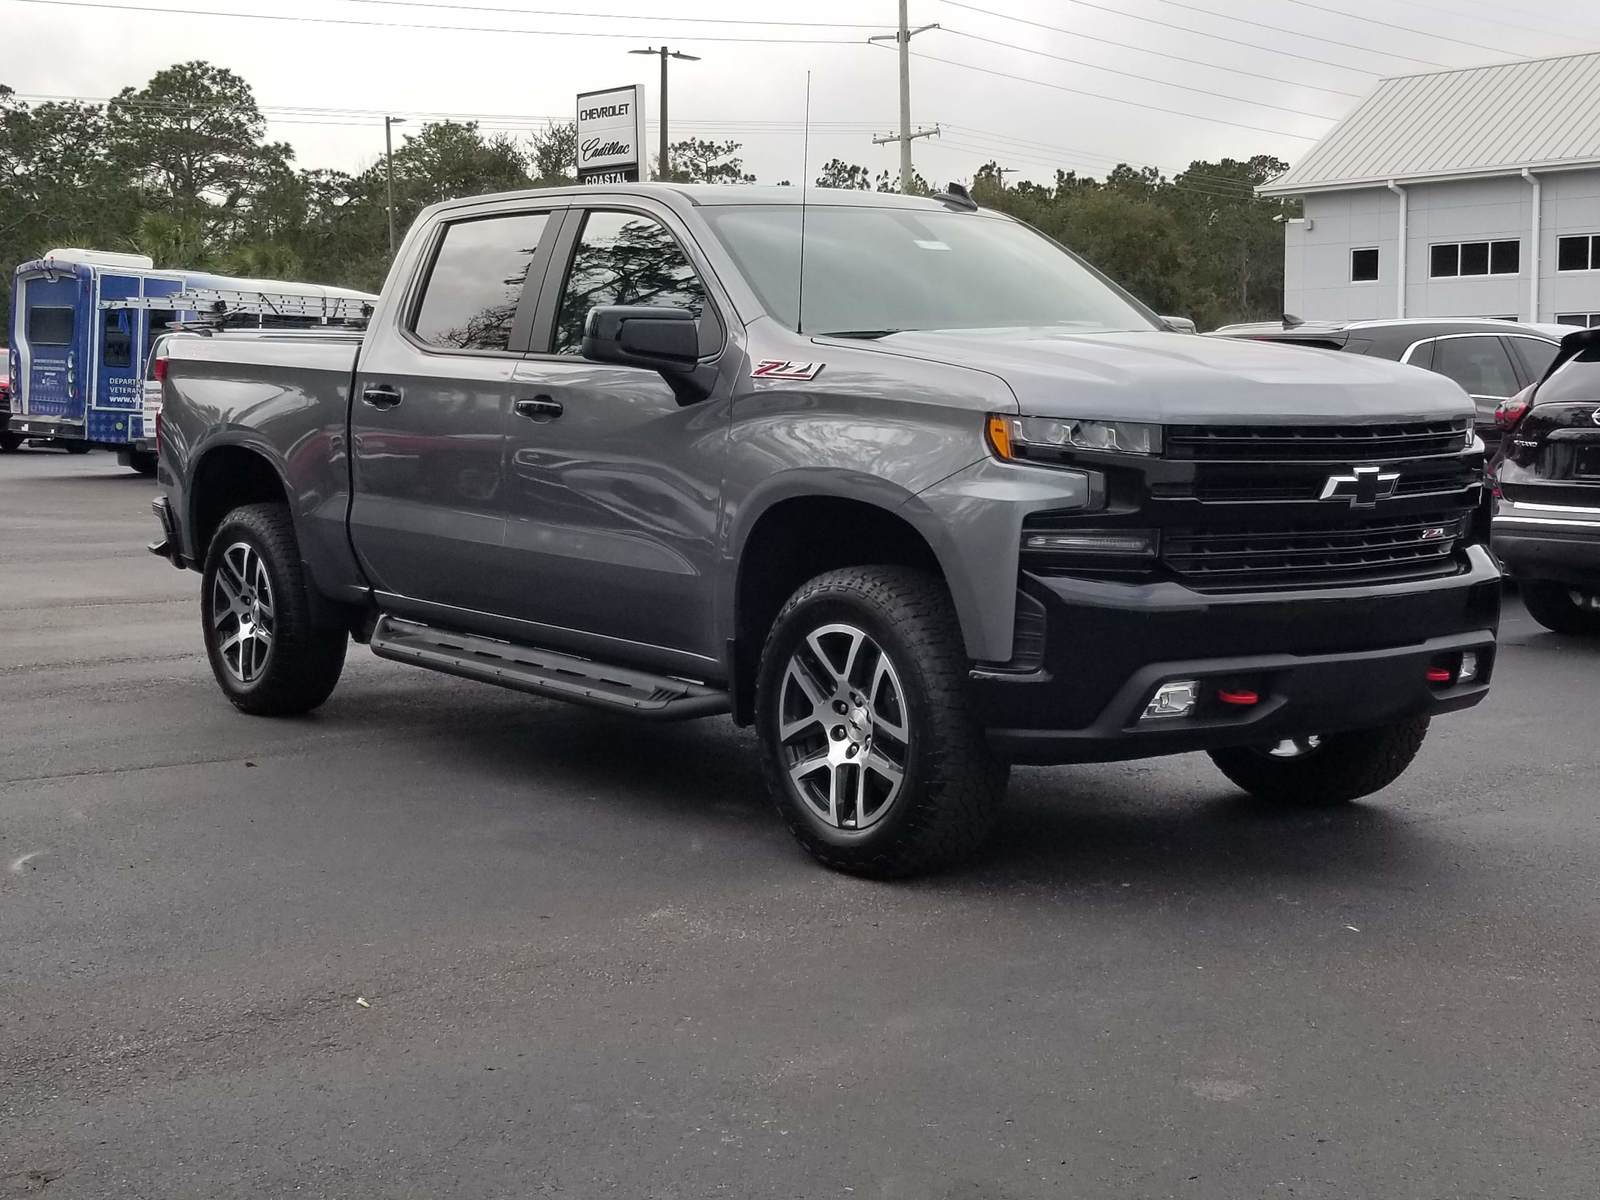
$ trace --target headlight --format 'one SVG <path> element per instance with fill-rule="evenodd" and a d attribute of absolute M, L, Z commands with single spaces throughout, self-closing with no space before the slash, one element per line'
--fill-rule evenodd
<path fill-rule="evenodd" d="M 994 414 L 987 419 L 988 442 L 996 456 L 1007 461 L 1050 460 L 1053 451 L 1068 449 L 1138 455 L 1160 455 L 1162 448 L 1162 430 L 1160 425 L 1131 422 L 1039 417 L 1017 417 Z"/>

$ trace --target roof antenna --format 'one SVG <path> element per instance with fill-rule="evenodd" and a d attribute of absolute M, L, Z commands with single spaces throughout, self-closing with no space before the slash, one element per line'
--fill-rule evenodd
<path fill-rule="evenodd" d="M 805 242 L 807 209 L 806 204 L 809 170 L 809 115 L 811 88 L 811 73 L 808 69 L 806 79 L 801 197 L 799 263 L 796 320 L 796 334 L 803 334 L 803 306 Z"/>

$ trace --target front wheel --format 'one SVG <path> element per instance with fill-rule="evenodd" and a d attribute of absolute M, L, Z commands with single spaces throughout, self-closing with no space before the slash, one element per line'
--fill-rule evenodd
<path fill-rule="evenodd" d="M 6 432 L 0 434 L 0 451 L 9 452 L 14 452 L 20 449 L 25 440 L 22 434 Z"/>
<path fill-rule="evenodd" d="M 242 711 L 256 715 L 296 715 L 315 709 L 327 699 L 340 677 L 348 643 L 347 631 L 315 626 L 290 514 L 282 504 L 257 504 L 237 508 L 228 514 L 212 539 L 202 578 L 203 637 L 214 676 L 229 700 Z"/>
<path fill-rule="evenodd" d="M 1352 801 L 1386 788 L 1406 771 L 1423 744 L 1430 722 L 1425 716 L 1378 728 L 1331 735 L 1312 735 L 1258 747 L 1229 748 L 1210 752 L 1211 759 L 1227 778 L 1250 795 L 1267 801 L 1304 806 L 1332 805 Z"/>
<path fill-rule="evenodd" d="M 74 455 L 87 454 L 92 448 L 89 442 L 75 439 L 62 439 L 57 441 L 58 445 L 68 453 Z"/>
<path fill-rule="evenodd" d="M 1578 603 L 1578 592 L 1564 584 L 1547 581 L 1524 581 L 1521 585 L 1522 598 L 1528 612 L 1537 622 L 1553 632 L 1570 635 L 1600 635 L 1600 608 Z"/>
<path fill-rule="evenodd" d="M 803 585 L 782 609 L 763 648 L 757 682 L 757 720 L 764 771 L 779 810 L 801 845 L 827 867 L 865 876 L 893 879 L 945 866 L 975 852 L 990 832 L 1007 782 L 1007 768 L 992 756 L 967 694 L 968 662 L 953 608 L 943 583 L 926 573 L 901 567 L 865 566 L 828 571 Z"/>

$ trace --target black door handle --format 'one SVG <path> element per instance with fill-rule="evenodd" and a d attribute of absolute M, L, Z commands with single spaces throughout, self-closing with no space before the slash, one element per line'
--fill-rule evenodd
<path fill-rule="evenodd" d="M 365 388 L 362 394 L 363 403 L 376 409 L 383 410 L 394 408 L 401 403 L 402 395 L 398 389 L 387 385 L 376 385 Z"/>
<path fill-rule="evenodd" d="M 520 399 L 514 402 L 514 410 L 518 415 L 537 422 L 546 422 L 562 416 L 564 409 L 562 403 L 547 396 L 539 396 L 531 399 Z"/>

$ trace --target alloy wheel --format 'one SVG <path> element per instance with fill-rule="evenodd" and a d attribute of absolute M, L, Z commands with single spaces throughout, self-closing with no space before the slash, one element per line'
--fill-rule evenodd
<path fill-rule="evenodd" d="M 275 614 L 272 589 L 265 562 L 257 550 L 247 542 L 235 542 L 223 552 L 213 581 L 210 614 L 219 656 L 231 677 L 239 684 L 248 685 L 259 679 L 265 669 L 272 647 L 275 629 Z"/>
<path fill-rule="evenodd" d="M 859 832 L 880 822 L 903 792 L 912 734 L 904 689 L 891 657 L 871 635 L 849 623 L 830 623 L 813 630 L 790 655 L 780 686 L 777 728 L 790 786 L 816 817 L 839 829 Z"/>

